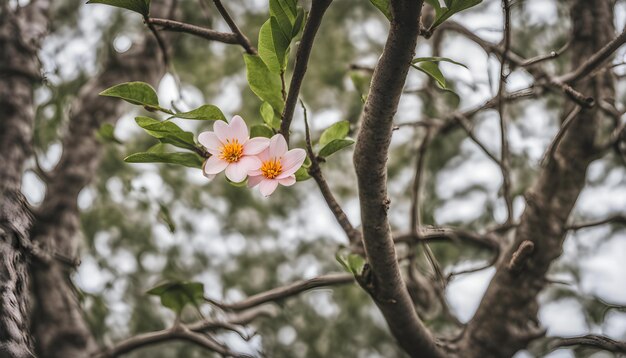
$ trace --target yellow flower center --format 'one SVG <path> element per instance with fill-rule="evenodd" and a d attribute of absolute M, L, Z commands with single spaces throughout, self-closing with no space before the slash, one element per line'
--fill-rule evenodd
<path fill-rule="evenodd" d="M 260 169 L 264 177 L 269 179 L 273 179 L 280 175 L 282 173 L 283 169 L 280 160 L 276 159 L 272 159 L 262 163 L 262 165 Z"/>
<path fill-rule="evenodd" d="M 220 158 L 230 163 L 237 162 L 242 157 L 243 153 L 243 145 L 239 143 L 237 139 L 227 140 L 227 143 L 222 146 L 221 151 Z"/>

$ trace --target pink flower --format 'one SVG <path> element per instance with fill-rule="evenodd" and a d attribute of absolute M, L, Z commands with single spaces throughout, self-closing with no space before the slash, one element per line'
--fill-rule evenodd
<path fill-rule="evenodd" d="M 219 120 L 214 123 L 214 132 L 208 131 L 200 133 L 197 140 L 206 148 L 211 155 L 204 164 L 203 168 L 204 174 L 207 178 L 212 179 L 219 173 L 224 171 L 227 178 L 233 182 L 241 182 L 245 180 L 250 171 L 260 169 L 262 164 L 257 155 L 269 146 L 270 140 L 266 138 L 259 137 L 250 139 L 248 129 L 243 119 L 238 115 L 233 117 L 229 123 Z"/>
<path fill-rule="evenodd" d="M 300 148 L 288 150 L 286 140 L 281 134 L 277 134 L 272 137 L 268 148 L 257 155 L 262 163 L 259 169 L 249 171 L 249 177 L 248 186 L 252 188 L 258 185 L 262 194 L 268 196 L 273 193 L 279 184 L 286 186 L 291 186 L 296 182 L 295 173 L 302 165 L 306 157 L 306 151 Z"/>

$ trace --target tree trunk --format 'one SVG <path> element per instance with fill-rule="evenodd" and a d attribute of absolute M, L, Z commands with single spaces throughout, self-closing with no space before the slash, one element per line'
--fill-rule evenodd
<path fill-rule="evenodd" d="M 48 252 L 53 252 L 68 258 L 78 259 L 78 249 L 82 240 L 77 196 L 82 189 L 91 182 L 97 172 L 102 154 L 102 147 L 96 136 L 97 130 L 105 123 L 115 123 L 128 107 L 121 101 L 97 95 L 103 90 L 117 84 L 138 79 L 156 85 L 164 73 L 162 55 L 152 34 L 146 30 L 144 41 L 134 47 L 128 52 L 111 59 L 103 73 L 89 81 L 81 90 L 72 108 L 69 129 L 63 140 L 63 153 L 59 163 L 50 175 L 46 197 L 36 216 L 36 221 L 32 231 L 32 238 Z M 33 293 L 36 304 L 33 319 L 33 331 L 36 341 L 36 350 L 40 358 L 75 358 L 89 357 L 98 347 L 83 316 L 83 312 L 70 280 L 72 267 L 60 261 L 55 261 L 47 265 L 37 264 L 32 266 Z"/>
<path fill-rule="evenodd" d="M 597 106 L 590 109 L 583 109 L 577 114 L 554 154 L 540 171 L 538 179 L 526 194 L 527 205 L 515 234 L 515 240 L 505 251 L 497 267 L 497 271 L 474 317 L 470 322 L 458 347 L 458 355 L 464 357 L 509 357 L 519 350 L 525 348 L 529 342 L 543 334 L 537 321 L 538 304 L 537 295 L 546 285 L 545 276 L 551 264 L 561 253 L 566 232 L 565 224 L 585 183 L 587 166 L 597 157 L 596 138 L 601 128 L 602 115 Z M 594 1 L 576 0 L 571 10 L 572 27 L 571 64 L 575 69 L 614 37 L 613 16 L 613 0 L 602 0 Z M 610 71 L 589 77 L 573 85 L 582 93 L 591 94 L 597 101 L 612 97 L 614 91 Z M 563 117 L 573 109 L 569 104 Z"/>
<path fill-rule="evenodd" d="M 31 357 L 32 353 L 29 329 L 28 250 L 30 243 L 28 233 L 32 220 L 27 204 L 21 192 L 22 175 L 25 161 L 33 150 L 31 146 L 34 118 L 33 95 L 33 84 L 41 80 L 37 55 L 41 42 L 47 31 L 49 2 L 45 0 L 32 1 L 28 6 L 14 10 L 10 9 L 6 1 L 0 4 L 0 177 L 0 357 Z"/>

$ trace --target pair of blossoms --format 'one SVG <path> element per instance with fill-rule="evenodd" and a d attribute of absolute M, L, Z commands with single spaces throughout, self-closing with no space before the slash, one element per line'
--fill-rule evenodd
<path fill-rule="evenodd" d="M 275 135 L 270 139 L 262 137 L 250 138 L 247 125 L 240 116 L 234 116 L 228 124 L 224 121 L 219 120 L 214 123 L 213 131 L 199 133 L 198 140 L 208 151 L 211 155 L 204 164 L 203 169 L 204 175 L 211 180 L 218 174 L 223 171 L 229 180 L 236 183 L 242 182 L 248 177 L 248 187 L 252 188 L 258 186 L 262 195 L 269 196 L 275 191 L 278 185 L 291 186 L 296 182 L 295 173 L 302 165 L 306 157 L 306 151 L 299 148 L 290 150 L 284 137 L 280 134 Z"/>

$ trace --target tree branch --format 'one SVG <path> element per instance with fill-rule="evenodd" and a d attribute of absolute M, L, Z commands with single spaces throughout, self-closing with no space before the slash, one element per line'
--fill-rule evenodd
<path fill-rule="evenodd" d="M 354 281 L 354 276 L 349 274 L 328 274 L 330 275 L 321 276 L 306 280 L 295 282 L 286 286 L 275 288 L 252 296 L 242 301 L 230 304 L 207 299 L 208 302 L 222 309 L 230 311 L 240 311 L 245 310 L 270 302 L 277 302 L 291 297 L 312 289 L 320 288 L 351 283 Z"/>
<path fill-rule="evenodd" d="M 301 40 L 297 50 L 294 68 L 284 109 L 283 110 L 280 132 L 285 138 L 289 144 L 289 129 L 292 121 L 300 90 L 307 68 L 309 58 L 316 35 L 321 23 L 324 14 L 333 0 L 316 0 L 312 2 L 311 9 L 306 22 Z"/>
<path fill-rule="evenodd" d="M 626 354 L 626 342 L 617 341 L 605 336 L 593 334 L 575 337 L 561 338 L 557 338 L 549 345 L 551 350 L 553 350 L 564 347 L 582 346 L 594 348 L 614 353 L 619 353 Z"/>
<path fill-rule="evenodd" d="M 158 26 L 167 31 L 188 33 L 208 40 L 221 42 L 228 44 L 240 44 L 237 35 L 233 33 L 225 33 L 202 27 L 173 20 L 157 18 L 148 18 L 147 23 L 151 25 Z"/>
<path fill-rule="evenodd" d="M 249 40 L 242 32 L 236 24 L 226 9 L 222 4 L 220 0 L 213 0 L 216 7 L 231 30 L 235 35 L 240 45 L 245 49 L 248 54 L 252 55 L 256 55 L 258 50 L 254 47 Z"/>
<path fill-rule="evenodd" d="M 236 353 L 208 336 L 194 332 L 182 324 L 179 324 L 170 329 L 142 334 L 124 340 L 103 352 L 100 353 L 96 356 L 103 357 L 117 357 L 136 350 L 157 344 L 175 340 L 180 340 L 190 342 L 206 349 L 220 354 L 227 357 L 249 357 L 247 355 Z"/>
<path fill-rule="evenodd" d="M 408 0 L 398 0 L 390 2 L 392 17 L 389 34 L 382 54 L 374 72 L 369 93 L 361 119 L 361 128 L 358 135 L 353 159 L 357 175 L 361 213 L 363 241 L 369 265 L 358 282 L 366 289 L 382 312 L 392 333 L 404 350 L 413 357 L 441 357 L 442 355 L 433 338 L 417 315 L 404 282 L 401 276 L 387 214 L 389 203 L 386 187 L 386 165 L 393 124 L 393 120 L 403 88 L 411 61 L 414 55 L 417 37 L 419 33 L 419 23 L 422 1 Z"/>
<path fill-rule="evenodd" d="M 626 26 L 620 34 L 608 43 L 586 61 L 573 71 L 559 77 L 558 81 L 569 84 L 574 83 L 587 76 L 603 64 L 611 59 L 613 53 L 626 42 Z"/>
<path fill-rule="evenodd" d="M 613 224 L 626 225 L 626 215 L 615 215 L 608 218 L 589 222 L 568 225 L 564 228 L 567 230 L 572 230 L 574 231 L 586 228 L 598 226 L 608 224 Z"/>
<path fill-rule="evenodd" d="M 303 103 L 302 104 L 304 114 L 306 147 L 309 159 L 311 160 L 311 165 L 308 171 L 309 175 L 315 180 L 328 206 L 331 211 L 347 236 L 350 243 L 354 245 L 359 243 L 361 239 L 361 235 L 360 231 L 356 230 L 350 222 L 347 216 L 335 198 L 328 184 L 323 175 L 320 167 L 318 158 L 313 150 L 310 134 L 306 109 Z"/>

